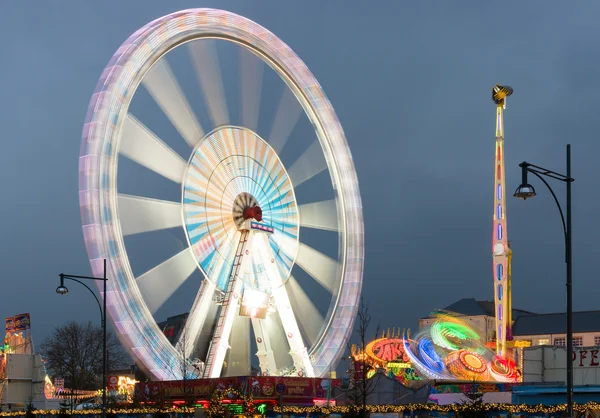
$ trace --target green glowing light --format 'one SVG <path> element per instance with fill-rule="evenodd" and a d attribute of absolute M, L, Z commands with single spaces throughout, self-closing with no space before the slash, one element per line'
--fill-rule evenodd
<path fill-rule="evenodd" d="M 231 413 L 239 415 L 239 414 L 243 414 L 244 410 L 244 409 L 243 405 L 237 404 L 230 404 L 229 406 L 228 404 L 228 408 L 231 412 Z"/>
<path fill-rule="evenodd" d="M 431 335 L 434 343 L 439 346 L 452 350 L 457 350 L 462 348 L 458 340 L 462 341 L 475 340 L 479 340 L 480 338 L 478 334 L 468 326 L 453 322 L 435 322 L 431 328 Z"/>

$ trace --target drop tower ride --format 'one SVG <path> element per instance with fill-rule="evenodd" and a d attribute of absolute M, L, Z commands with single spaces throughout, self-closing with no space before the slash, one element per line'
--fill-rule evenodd
<path fill-rule="evenodd" d="M 514 90 L 509 86 L 497 85 L 492 88 L 492 98 L 496 105 L 496 147 L 495 168 L 494 209 L 492 239 L 493 265 L 493 273 L 496 326 L 496 352 L 498 356 L 503 357 L 507 356 L 507 341 L 512 341 L 512 305 L 511 282 L 511 260 L 512 256 L 507 237 L 505 187 L 504 135 L 504 123 L 503 112 L 506 106 L 506 98 L 512 94 Z"/>

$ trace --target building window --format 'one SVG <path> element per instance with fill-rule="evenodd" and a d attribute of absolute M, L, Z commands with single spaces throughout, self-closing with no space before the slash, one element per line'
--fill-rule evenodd
<path fill-rule="evenodd" d="M 573 346 L 575 346 L 579 347 L 583 346 L 583 337 L 579 336 L 580 337 L 573 337 Z"/>
<path fill-rule="evenodd" d="M 594 339 L 594 345 L 596 346 L 600 346 L 600 336 L 595 336 Z"/>
<path fill-rule="evenodd" d="M 564 337 L 557 337 L 559 338 L 554 338 L 554 345 L 557 346 L 566 346 L 566 338 Z"/>
<path fill-rule="evenodd" d="M 541 338 L 539 339 L 538 340 L 538 345 L 548 345 L 550 344 L 550 340 L 547 338 Z"/>

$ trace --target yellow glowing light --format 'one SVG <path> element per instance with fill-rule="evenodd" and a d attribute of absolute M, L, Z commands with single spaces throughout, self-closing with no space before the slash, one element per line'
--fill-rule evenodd
<path fill-rule="evenodd" d="M 432 412 L 453 413 L 471 411 L 491 412 L 498 411 L 508 412 L 512 414 L 518 413 L 537 414 L 557 414 L 566 411 L 566 404 L 552 405 L 535 405 L 517 404 L 485 403 L 476 405 L 470 404 L 451 404 L 447 405 L 427 404 L 381 405 L 367 405 L 365 409 L 371 413 L 402 413 L 406 411 L 413 411 L 415 415 L 419 412 Z M 359 411 L 361 407 L 354 405 L 332 405 L 330 406 L 309 406 L 305 407 L 295 406 L 277 406 L 273 407 L 274 412 L 279 413 L 305 414 L 310 413 L 328 415 L 332 413 L 348 413 L 352 411 Z M 150 414 L 165 413 L 186 414 L 193 413 L 195 408 L 182 407 L 173 408 L 160 408 L 152 407 L 108 409 L 106 413 L 115 414 Z M 581 413 L 600 410 L 600 402 L 589 402 L 585 404 L 574 404 L 574 411 Z M 101 409 L 76 411 L 78 415 L 100 415 Z M 37 410 L 35 415 L 59 415 L 59 410 Z M 0 417 L 17 416 L 24 416 L 25 412 L 0 412 Z M 210 406 L 206 413 L 217 412 L 216 408 L 210 411 Z M 246 416 L 253 416 L 253 410 L 246 413 Z"/>
<path fill-rule="evenodd" d="M 407 368 L 411 368 L 412 366 L 410 363 L 406 362 L 388 362 L 386 365 L 387 368 L 392 369 L 390 368 L 402 369 Z"/>
<path fill-rule="evenodd" d="M 117 387 L 119 391 L 119 392 L 124 391 L 133 391 L 136 383 L 139 383 L 136 380 L 126 376 L 119 376 L 118 378 Z"/>

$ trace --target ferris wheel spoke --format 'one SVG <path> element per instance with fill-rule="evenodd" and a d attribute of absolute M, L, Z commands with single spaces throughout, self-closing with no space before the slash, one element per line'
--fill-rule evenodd
<path fill-rule="evenodd" d="M 188 247 L 174 256 L 136 278 L 137 285 L 143 295 L 149 310 L 154 314 L 192 274 L 196 270 L 197 266 L 192 253 Z"/>
<path fill-rule="evenodd" d="M 208 40 L 204 40 L 189 43 L 189 49 L 194 67 L 199 80 L 200 87 L 203 92 L 204 98 L 214 127 L 226 125 L 229 119 L 221 74 L 219 66 L 218 56 L 215 48 L 214 41 Z"/>
<path fill-rule="evenodd" d="M 299 266 L 322 286 L 331 293 L 333 293 L 338 272 L 339 265 L 335 260 L 328 256 L 303 243 L 300 243 L 296 262 Z"/>
<path fill-rule="evenodd" d="M 298 206 L 300 222 L 301 227 L 306 227 L 332 231 L 338 231 L 338 227 L 337 208 L 335 200 L 328 200 L 326 201 L 315 202 Z"/>
<path fill-rule="evenodd" d="M 268 142 L 277 154 L 281 152 L 299 119 L 302 113 L 302 109 L 296 98 L 288 87 L 284 85 L 284 88 L 272 127 Z"/>
<path fill-rule="evenodd" d="M 311 346 L 316 342 L 324 322 L 323 317 L 304 290 L 302 288 L 294 277 L 290 276 L 286 284 L 286 286 L 294 312 L 303 312 L 299 317 L 299 325 L 308 340 L 309 346 Z"/>
<path fill-rule="evenodd" d="M 190 146 L 193 148 L 204 135 L 203 130 L 198 121 L 176 79 L 171 70 L 166 58 L 162 58 L 160 61 L 156 62 L 143 79 L 142 83 L 171 122 Z"/>
<path fill-rule="evenodd" d="M 299 158 L 293 163 L 288 171 L 289 176 L 294 186 L 297 187 L 301 184 L 323 171 L 327 169 L 327 164 L 322 151 L 321 146 L 318 140 L 315 140 Z"/>
<path fill-rule="evenodd" d="M 287 257 L 293 259 L 293 255 L 297 253 L 299 243 L 298 243 L 296 234 L 289 235 L 291 234 L 281 233 L 283 234 L 275 234 L 271 236 L 274 246 L 274 250 L 283 252 Z"/>
<path fill-rule="evenodd" d="M 121 230 L 124 236 L 165 229 L 183 226 L 180 203 L 123 194 L 118 194 L 118 208 L 121 221 Z"/>
<path fill-rule="evenodd" d="M 186 163 L 181 157 L 131 114 L 128 114 L 123 125 L 121 139 L 119 145 L 119 152 L 129 159 L 176 183 L 181 183 L 186 169 Z"/>
<path fill-rule="evenodd" d="M 244 126 L 256 132 L 258 124 L 262 85 L 263 81 L 264 64 L 253 54 L 245 48 L 239 48 L 240 54 L 240 67 L 242 98 L 241 104 L 242 108 L 242 122 Z"/>

